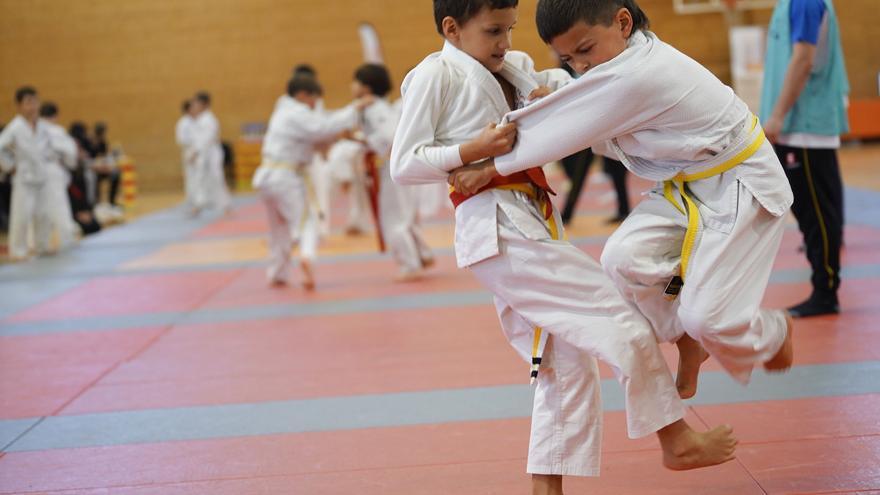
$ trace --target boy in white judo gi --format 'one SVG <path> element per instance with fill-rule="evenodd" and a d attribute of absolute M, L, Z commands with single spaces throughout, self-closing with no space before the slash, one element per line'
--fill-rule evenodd
<path fill-rule="evenodd" d="M 211 96 L 203 91 L 196 94 L 192 101 L 195 117 L 192 142 L 196 163 L 196 186 L 200 190 L 195 194 L 198 201 L 195 210 L 196 214 L 203 209 L 212 208 L 228 213 L 231 207 L 231 201 L 229 192 L 225 179 L 223 164 L 223 151 L 220 140 L 220 125 L 218 120 L 211 109 Z"/>
<path fill-rule="evenodd" d="M 49 254 L 52 228 L 51 209 L 52 197 L 48 171 L 51 152 L 50 136 L 48 124 L 39 118 L 40 100 L 36 90 L 30 86 L 17 89 L 15 96 L 18 115 L 0 132 L 0 170 L 6 173 L 13 172 L 9 233 L 9 255 L 12 260 L 19 261 L 27 259 L 30 254 L 28 238 L 32 233 L 37 255 Z"/>
<path fill-rule="evenodd" d="M 197 207 L 202 201 L 197 197 L 200 190 L 197 186 L 198 177 L 196 160 L 197 154 L 194 148 L 195 116 L 191 100 L 187 99 L 182 104 L 181 110 L 182 114 L 175 126 L 175 139 L 181 151 L 181 160 L 183 176 L 185 197 L 185 203 L 192 213 L 197 213 Z"/>
<path fill-rule="evenodd" d="M 79 230 L 74 220 L 68 190 L 71 181 L 72 171 L 76 168 L 78 149 L 77 144 L 69 134 L 65 128 L 58 124 L 58 106 L 51 102 L 44 102 L 40 109 L 40 115 L 47 128 L 50 137 L 49 141 L 50 147 L 46 156 L 48 184 L 50 190 L 49 215 L 53 229 L 57 234 L 58 250 L 63 250 L 72 245 Z"/>
<path fill-rule="evenodd" d="M 399 112 L 386 98 L 391 89 L 390 75 L 384 66 L 376 64 L 364 64 L 356 70 L 352 87 L 354 97 L 359 98 L 370 95 L 376 97 L 375 103 L 365 109 L 362 128 L 367 147 L 373 154 L 375 162 L 366 165 L 378 167 L 379 185 L 378 217 L 384 240 L 388 249 L 400 268 L 396 280 L 403 282 L 417 280 L 422 276 L 424 269 L 433 265 L 434 257 L 422 234 L 418 219 L 418 206 L 412 188 L 393 183 L 388 163 L 392 147 L 392 143 L 399 119 Z"/>
<path fill-rule="evenodd" d="M 622 297 L 597 263 L 561 237 L 561 220 L 547 198 L 549 188 L 537 161 L 532 169 L 473 188 L 456 180 L 451 195 L 456 208 L 455 251 L 459 267 L 467 267 L 495 296 L 495 302 L 504 333 L 515 349 L 527 360 L 543 366 L 537 378 L 527 470 L 532 474 L 534 493 L 561 493 L 562 475 L 595 476 L 599 471 L 602 412 L 597 357 L 610 364 L 624 388 L 629 436 L 638 437 L 657 432 L 663 451 L 663 464 L 672 469 L 691 469 L 732 460 L 736 442 L 728 425 L 703 433 L 694 432 L 682 418 L 685 411 L 648 321 Z M 403 109 L 392 152 L 392 176 L 398 183 L 413 184 L 448 181 L 450 172 L 469 164 L 507 153 L 514 146 L 515 126 L 495 126 L 508 111 L 521 105 L 530 97 L 569 81 L 569 75 L 559 70 L 535 73 L 532 60 L 524 53 L 510 52 L 510 32 L 517 19 L 516 0 L 434 0 L 436 28 L 447 39 L 442 51 L 428 56 L 403 82 Z M 549 139 L 544 146 L 556 145 Z"/>
<path fill-rule="evenodd" d="M 756 118 L 734 92 L 696 62 L 659 40 L 648 28 L 648 19 L 634 0 L 540 0 L 537 18 L 540 34 L 565 62 L 584 75 L 564 89 L 507 118 L 518 125 L 519 141 L 512 153 L 496 159 L 493 166 L 467 172 L 481 182 L 497 174 L 508 175 L 585 147 L 604 145 L 635 174 L 661 184 L 638 206 L 606 244 L 601 263 L 622 294 L 646 316 L 661 341 L 677 342 L 681 351 L 679 387 L 684 398 L 694 395 L 700 363 L 707 357 L 700 344 L 734 377 L 745 384 L 756 364 L 774 372 L 788 369 L 792 364 L 791 319 L 784 311 L 760 308 L 784 229 L 784 216 L 792 202 L 792 194 L 782 168 Z"/>
<path fill-rule="evenodd" d="M 359 113 L 371 100 L 363 99 L 335 112 L 315 112 L 315 106 L 321 92 L 320 87 L 312 77 L 298 75 L 289 82 L 286 95 L 276 106 L 269 123 L 262 150 L 263 160 L 253 179 L 253 187 L 258 190 L 267 211 L 270 228 L 270 264 L 267 273 L 271 286 L 283 286 L 289 283 L 291 263 L 291 249 L 298 236 L 300 251 L 300 264 L 303 274 L 303 286 L 308 290 L 315 288 L 311 265 L 317 254 L 318 230 L 315 195 L 307 176 L 309 165 L 312 161 L 316 145 L 325 142 L 341 132 L 353 128 L 358 124 Z"/>

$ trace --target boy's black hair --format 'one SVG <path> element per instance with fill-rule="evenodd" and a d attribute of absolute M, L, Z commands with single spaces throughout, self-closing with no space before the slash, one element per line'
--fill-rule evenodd
<path fill-rule="evenodd" d="M 301 92 L 304 92 L 310 95 L 320 96 L 322 93 L 322 89 L 320 85 L 314 77 L 306 75 L 299 75 L 290 79 L 287 86 L 287 94 L 292 97 Z"/>
<path fill-rule="evenodd" d="M 44 118 L 55 118 L 58 114 L 58 108 L 56 104 L 52 102 L 44 102 L 41 106 L 39 112 L 40 116 Z"/>
<path fill-rule="evenodd" d="M 15 96 L 15 100 L 17 104 L 21 104 L 26 97 L 31 96 L 37 96 L 37 91 L 34 87 L 30 86 L 23 86 L 16 90 Z"/>
<path fill-rule="evenodd" d="M 309 64 L 305 63 L 301 63 L 294 67 L 292 73 L 293 77 L 300 75 L 308 75 L 314 78 L 317 78 L 317 72 L 313 66 Z"/>
<path fill-rule="evenodd" d="M 204 105 L 207 107 L 211 105 L 211 98 L 210 94 L 206 91 L 200 91 L 195 95 L 195 99 L 199 101 Z"/>
<path fill-rule="evenodd" d="M 484 8 L 488 8 L 492 10 L 501 9 L 514 8 L 518 6 L 518 0 L 433 0 L 436 27 L 439 34 L 443 35 L 442 20 L 447 17 L 451 17 L 456 20 L 459 24 L 464 24 L 479 13 Z"/>
<path fill-rule="evenodd" d="M 191 106 L 191 100 L 187 99 L 185 100 L 184 100 L 181 106 L 182 113 L 187 114 L 185 113 L 189 113 Z"/>
<path fill-rule="evenodd" d="M 539 35 L 545 43 L 549 43 L 555 38 L 563 34 L 579 21 L 583 21 L 590 25 L 597 25 L 610 26 L 614 16 L 622 7 L 628 9 L 633 19 L 633 31 L 648 29 L 650 24 L 647 16 L 637 3 L 637 0 L 539 0 L 537 8 L 536 19 Z"/>
<path fill-rule="evenodd" d="M 391 90 L 392 85 L 390 75 L 387 69 L 384 65 L 367 63 L 361 66 L 357 69 L 354 75 L 354 79 L 370 89 L 371 93 L 378 97 L 385 97 Z"/>
<path fill-rule="evenodd" d="M 107 124 L 104 122 L 97 122 L 94 126 L 94 131 L 95 135 L 103 135 L 106 133 L 107 129 Z"/>

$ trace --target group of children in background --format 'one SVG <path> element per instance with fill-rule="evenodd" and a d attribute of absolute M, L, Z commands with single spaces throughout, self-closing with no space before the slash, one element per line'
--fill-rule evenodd
<path fill-rule="evenodd" d="M 336 162 L 337 175 L 348 175 L 351 207 L 349 230 L 363 228 L 364 202 L 369 202 L 381 241 L 399 266 L 398 281 L 410 281 L 419 278 L 423 270 L 434 264 L 434 258 L 420 230 L 418 208 L 415 191 L 392 183 L 388 162 L 399 117 L 399 108 L 386 99 L 392 88 L 390 76 L 384 65 L 366 64 L 355 70 L 352 86 L 353 102 L 344 108 L 332 111 L 323 108 L 321 87 L 315 72 L 307 66 L 297 67 L 287 85 L 287 91 L 277 102 L 263 140 L 262 161 L 253 178 L 253 187 L 258 190 L 267 212 L 270 229 L 269 243 L 270 261 L 267 276 L 271 286 L 284 286 L 290 283 L 292 247 L 298 243 L 303 287 L 310 290 L 315 287 L 312 266 L 316 256 L 318 240 L 329 219 L 329 196 L 319 193 L 315 184 L 327 185 L 328 180 L 315 181 L 313 177 L 333 171 L 322 156 L 327 155 L 331 163 Z"/>
<path fill-rule="evenodd" d="M 191 215 L 197 217 L 202 210 L 213 209 L 227 213 L 231 207 L 231 200 L 224 173 L 224 153 L 220 138 L 220 124 L 211 109 L 211 98 L 209 93 L 200 91 L 191 98 L 184 101 L 182 107 L 182 115 L 177 123 L 175 131 L 177 144 L 181 148 L 185 196 L 185 201 Z"/>
<path fill-rule="evenodd" d="M 0 134 L 0 179 L 9 182 L 8 234 L 9 258 L 15 261 L 25 260 L 34 255 L 42 256 L 56 253 L 71 246 L 79 236 L 95 233 L 102 228 L 95 208 L 102 208 L 105 221 L 121 221 L 123 211 L 115 204 L 120 180 L 119 171 L 106 140 L 106 124 L 96 123 L 93 136 L 82 122 L 74 122 L 67 131 L 59 123 L 59 106 L 52 102 L 41 102 L 37 90 L 29 85 L 16 90 L 15 97 L 17 116 L 5 126 Z M 98 194 L 101 183 L 107 181 L 109 204 L 98 206 Z"/>

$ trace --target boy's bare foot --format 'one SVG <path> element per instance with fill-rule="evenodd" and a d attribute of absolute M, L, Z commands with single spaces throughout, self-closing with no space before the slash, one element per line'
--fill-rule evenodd
<path fill-rule="evenodd" d="M 782 346 L 776 355 L 764 364 L 764 368 L 769 371 L 778 372 L 785 372 L 792 366 L 793 360 L 793 341 L 792 337 L 793 325 L 793 320 L 790 314 L 785 312 L 786 326 L 786 336 Z"/>
<path fill-rule="evenodd" d="M 270 288 L 283 288 L 288 286 L 288 282 L 286 280 L 278 279 L 272 279 L 269 283 Z"/>
<path fill-rule="evenodd" d="M 315 289 L 315 285 L 313 273 L 312 268 L 310 262 L 304 260 L 300 262 L 300 267 L 302 271 L 303 278 L 302 283 L 303 288 L 308 291 L 311 291 Z"/>
<path fill-rule="evenodd" d="M 702 363 L 708 359 L 709 355 L 696 340 L 686 334 L 676 342 L 679 353 L 679 359 L 678 370 L 676 378 L 676 386 L 679 394 L 682 399 L 688 399 L 696 395 L 697 390 L 699 373 Z"/>
<path fill-rule="evenodd" d="M 428 269 L 436 265 L 436 259 L 434 258 L 422 258 L 421 261 L 423 269 Z"/>
<path fill-rule="evenodd" d="M 422 278 L 422 272 L 419 270 L 409 270 L 405 271 L 402 271 L 395 276 L 394 281 L 400 283 L 404 283 L 417 281 Z"/>
<path fill-rule="evenodd" d="M 545 475 L 533 474 L 532 477 L 533 495 L 562 495 L 562 476 L 558 475 Z"/>
<path fill-rule="evenodd" d="M 732 435 L 732 429 L 729 425 L 720 426 L 708 432 L 697 432 L 690 428 L 684 420 L 680 420 L 658 431 L 658 435 L 663 452 L 663 464 L 667 469 L 679 471 L 695 469 L 717 465 L 735 459 L 735 449 L 738 442 Z"/>

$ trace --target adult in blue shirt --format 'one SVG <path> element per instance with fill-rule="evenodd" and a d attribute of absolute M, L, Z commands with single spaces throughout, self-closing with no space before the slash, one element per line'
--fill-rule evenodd
<path fill-rule="evenodd" d="M 779 0 L 770 23 L 761 108 L 761 117 L 767 136 L 771 140 L 789 179 L 794 195 L 793 211 L 804 237 L 807 256 L 812 267 L 812 294 L 806 301 L 788 309 L 795 318 L 839 313 L 838 292 L 843 223 L 843 190 L 837 156 L 840 145 L 840 135 L 848 131 L 845 101 L 849 89 L 836 15 L 831 0 Z"/>

